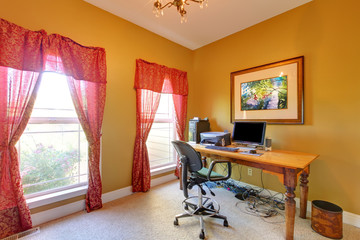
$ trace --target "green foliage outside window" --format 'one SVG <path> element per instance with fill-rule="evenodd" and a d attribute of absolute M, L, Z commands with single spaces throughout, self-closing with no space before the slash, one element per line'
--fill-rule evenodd
<path fill-rule="evenodd" d="M 76 179 L 70 178 L 77 170 L 78 154 L 78 150 L 63 150 L 61 151 L 56 149 L 51 146 L 45 146 L 42 144 L 37 144 L 36 149 L 28 150 L 21 150 L 21 175 L 24 188 L 24 194 L 28 194 L 69 185 L 74 183 Z M 37 184 L 32 186 L 25 186 L 30 184 Z"/>

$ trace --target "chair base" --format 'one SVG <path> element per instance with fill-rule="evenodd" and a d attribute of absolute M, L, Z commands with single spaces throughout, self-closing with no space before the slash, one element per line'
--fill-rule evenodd
<path fill-rule="evenodd" d="M 200 239 L 205 239 L 204 217 L 210 217 L 224 220 L 223 225 L 226 227 L 228 227 L 227 217 L 219 214 L 220 206 L 216 201 L 212 199 L 207 197 L 203 197 L 201 192 L 199 196 L 194 196 L 186 198 L 183 202 L 183 208 L 185 212 L 181 214 L 175 215 L 174 225 L 179 225 L 178 220 L 179 218 L 194 217 L 198 217 L 200 222 L 200 226 L 201 230 L 199 236 Z M 198 203 L 194 203 L 194 199 L 198 201 Z"/>

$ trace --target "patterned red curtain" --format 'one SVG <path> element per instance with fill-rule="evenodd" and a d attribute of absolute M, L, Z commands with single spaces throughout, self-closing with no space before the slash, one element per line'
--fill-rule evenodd
<path fill-rule="evenodd" d="M 134 150 L 133 162 L 132 181 L 133 192 L 144 192 L 150 190 L 150 183 L 151 179 L 150 174 L 150 168 L 147 148 L 145 144 L 152 126 L 159 103 L 161 94 L 150 90 L 142 89 L 136 89 L 136 109 L 137 107 L 136 136 Z"/>
<path fill-rule="evenodd" d="M 23 195 L 20 173 L 18 156 L 15 146 L 28 123 L 36 96 L 37 89 L 40 83 L 39 79 L 43 71 L 53 71 L 68 75 L 70 88 L 79 118 L 89 142 L 89 188 L 87 196 L 87 211 L 101 207 L 101 183 L 99 169 L 100 150 L 99 143 L 105 97 L 106 73 L 105 50 L 101 48 L 84 47 L 69 39 L 56 34 L 48 36 L 45 31 L 30 31 L 0 18 L 0 162 L 0 238 L 28 229 L 32 227 L 30 212 Z"/>
<path fill-rule="evenodd" d="M 136 89 L 137 107 L 136 119 L 137 119 L 136 128 L 136 136 L 134 148 L 133 162 L 132 181 L 133 192 L 144 192 L 150 190 L 150 182 L 151 180 L 148 153 L 146 145 L 146 141 L 152 125 L 159 103 L 160 97 L 160 93 L 166 93 L 173 94 L 174 105 L 176 114 L 176 128 L 179 139 L 184 140 L 184 134 L 186 123 L 187 99 L 188 90 L 187 73 L 179 70 L 138 59 L 136 62 L 136 68 L 134 88 Z M 178 167 L 175 174 L 178 176 Z"/>
<path fill-rule="evenodd" d="M 185 134 L 184 136 L 186 126 L 187 108 L 187 96 L 181 95 L 177 95 L 173 94 L 173 99 L 175 111 L 176 124 L 176 128 L 177 134 L 179 140 L 184 141 L 185 139 Z M 175 173 L 175 177 L 180 177 L 179 171 L 180 165 L 180 160 L 181 159 L 177 158 Z"/>
<path fill-rule="evenodd" d="M 89 144 L 88 153 L 88 164 L 89 168 L 88 181 L 88 190 L 86 196 L 86 208 L 88 212 L 102 207 L 102 202 L 101 198 L 102 192 L 102 188 L 100 170 L 100 152 L 101 130 L 105 105 L 106 91 L 106 61 L 105 50 L 101 48 L 82 46 L 68 38 L 55 34 L 53 34 L 48 37 L 47 57 L 44 71 L 52 71 L 68 75 L 68 84 L 74 105 L 81 125 L 83 129 Z"/>
<path fill-rule="evenodd" d="M 102 202 L 101 198 L 102 192 L 102 188 L 100 170 L 100 151 L 101 129 L 105 104 L 106 90 L 106 84 L 93 82 L 75 80 L 74 78 L 68 76 L 68 83 L 77 114 L 79 116 L 79 120 L 86 135 L 89 144 L 88 157 L 89 166 L 88 187 L 88 191 L 86 197 L 86 207 L 88 212 L 102 207 Z"/>
<path fill-rule="evenodd" d="M 20 174 L 19 160 L 17 151 L 15 146 L 20 137 L 25 129 L 30 117 L 35 100 L 36 91 L 40 81 L 38 81 L 39 73 L 28 72 L 5 67 L 0 67 L 0 157 L 1 161 L 0 180 L 0 238 L 2 238 L 18 232 L 26 230 L 32 227 L 30 212 L 26 203 L 23 193 Z"/>
<path fill-rule="evenodd" d="M 15 145 L 26 127 L 32 110 L 36 95 L 36 89 L 39 85 L 39 78 L 42 65 L 42 60 L 41 47 L 43 43 L 44 31 L 32 32 L 0 19 L 0 238 L 31 228 L 32 224 L 29 210 L 24 197 L 21 181 L 18 155 Z"/>

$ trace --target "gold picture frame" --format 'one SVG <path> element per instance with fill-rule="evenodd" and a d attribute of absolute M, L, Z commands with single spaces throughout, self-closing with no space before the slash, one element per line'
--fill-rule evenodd
<path fill-rule="evenodd" d="M 304 81 L 304 56 L 293 58 L 246 69 L 231 73 L 231 122 L 240 121 L 265 121 L 270 124 L 304 124 L 303 103 L 304 93 L 304 89 L 303 85 Z"/>

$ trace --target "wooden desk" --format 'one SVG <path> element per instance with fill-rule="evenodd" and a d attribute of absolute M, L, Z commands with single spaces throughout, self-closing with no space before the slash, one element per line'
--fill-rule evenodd
<path fill-rule="evenodd" d="M 211 149 L 206 149 L 203 145 L 195 144 L 197 145 L 192 145 L 196 151 L 200 152 L 202 156 L 208 157 L 216 159 L 227 160 L 234 163 L 262 169 L 271 173 L 274 173 L 282 178 L 284 184 L 286 189 L 285 215 L 286 221 L 286 239 L 288 240 L 293 239 L 294 232 L 295 212 L 296 212 L 295 195 L 294 191 L 297 185 L 297 181 L 300 174 L 300 217 L 306 219 L 308 190 L 308 179 L 310 167 L 310 163 L 316 159 L 320 155 L 297 152 L 283 151 L 271 151 L 269 152 L 259 151 L 264 153 L 263 155 L 259 156 L 240 154 L 239 152 L 230 152 Z"/>

